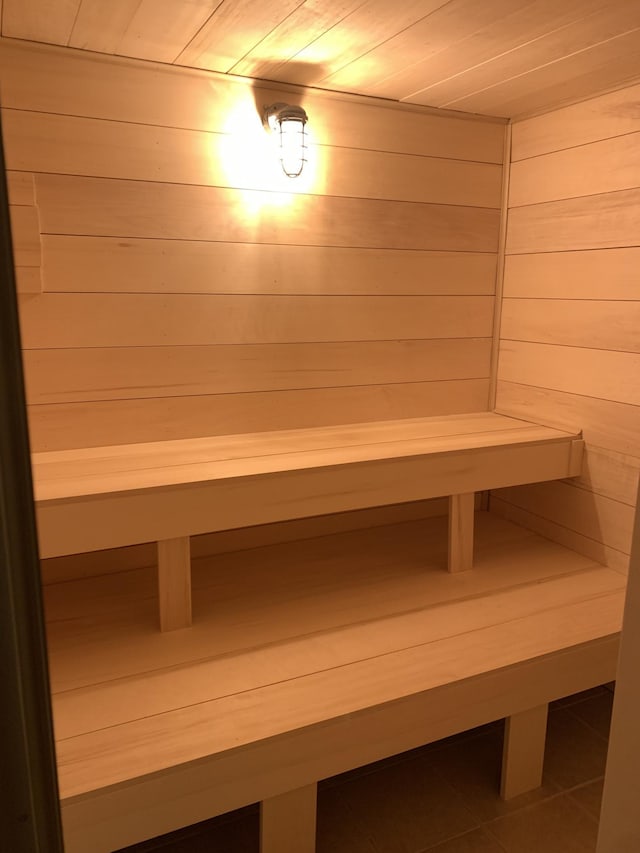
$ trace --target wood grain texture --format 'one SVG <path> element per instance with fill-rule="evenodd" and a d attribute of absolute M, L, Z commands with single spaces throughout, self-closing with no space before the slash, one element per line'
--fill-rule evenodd
<path fill-rule="evenodd" d="M 508 717 L 505 721 L 505 726 L 501 784 L 501 796 L 505 801 L 538 788 L 542 785 L 548 710 L 547 704 Z"/>
<path fill-rule="evenodd" d="M 185 346 L 223 344 L 286 343 L 446 338 L 489 337 L 492 319 L 492 298 L 488 296 L 406 296 L 399 298 L 380 296 L 307 296 L 106 294 L 44 294 L 38 299 L 25 299 L 20 307 L 23 345 L 26 349 L 68 347 Z"/>
<path fill-rule="evenodd" d="M 550 112 L 545 115 L 515 123 L 513 129 L 513 160 L 517 161 L 610 138 L 620 137 L 640 130 L 640 118 L 637 112 L 637 101 L 640 90 L 640 84 L 622 88 L 596 98 L 591 98 L 563 109 Z"/>
<path fill-rule="evenodd" d="M 32 405 L 73 402 L 289 390 L 300 388 L 329 388 L 400 382 L 419 382 L 482 378 L 489 377 L 490 338 L 470 338 L 465 340 L 452 339 L 316 344 L 261 344 L 249 345 L 134 347 L 25 350 L 24 360 L 28 393 Z"/>
<path fill-rule="evenodd" d="M 342 294 L 379 294 L 490 295 L 494 292 L 496 256 L 491 253 L 415 251 L 187 241 L 180 240 L 99 238 L 45 235 L 42 239 L 44 272 L 47 290 L 65 292 L 154 292 Z"/>
<path fill-rule="evenodd" d="M 9 37 L 34 41 L 39 41 L 63 45 L 67 44 L 76 16 L 83 0 L 15 0 L 3 0 L 2 15 L 2 34 Z"/>
<path fill-rule="evenodd" d="M 628 573 L 629 563 L 629 555 L 601 542 L 563 526 L 550 518 L 529 512 L 507 500 L 502 500 L 493 493 L 490 497 L 491 513 L 518 524 L 547 538 L 571 550 L 623 574 Z"/>
<path fill-rule="evenodd" d="M 550 518 L 556 523 L 587 537 L 606 544 L 625 554 L 629 554 L 634 512 L 634 508 L 594 493 L 590 493 L 566 483 L 543 483 L 529 486 L 523 486 L 503 491 L 498 489 L 497 497 L 511 502 L 521 508 L 536 515 Z"/>
<path fill-rule="evenodd" d="M 260 837 L 261 853 L 316 853 L 316 809 L 317 787 L 315 783 L 262 801 L 260 805 Z"/>
<path fill-rule="evenodd" d="M 588 443 L 630 456 L 640 457 L 640 445 L 638 441 L 640 426 L 640 413 L 636 405 L 609 401 L 597 396 L 586 396 L 571 392 L 558 391 L 538 386 L 533 386 L 501 380 L 498 384 L 497 411 L 516 417 L 535 418 L 541 422 L 561 428 L 582 429 Z"/>
<path fill-rule="evenodd" d="M 31 446 L 37 451 L 204 436 L 266 430 L 300 428 L 340 423 L 349 423 L 397 418 L 399 413 L 408 418 L 481 411 L 487 410 L 489 379 L 465 379 L 338 388 L 259 392 L 252 393 L 58 404 L 29 407 Z"/>
<path fill-rule="evenodd" d="M 557 484 L 550 490 L 520 490 L 502 493 L 497 511 L 625 572 L 628 562 L 629 512 L 633 513 L 640 455 L 637 437 L 640 400 L 637 319 L 638 188 L 640 176 L 634 145 L 639 127 L 634 97 L 638 87 L 633 87 L 514 125 L 512 175 L 502 318 L 497 410 L 517 416 L 535 415 L 542 423 L 580 426 L 586 443 L 582 474 L 570 485 Z"/>
<path fill-rule="evenodd" d="M 158 590 L 160 630 L 164 632 L 188 628 L 192 623 L 191 556 L 189 536 L 177 539 L 162 539 L 157 542 L 158 568 Z"/>
<path fill-rule="evenodd" d="M 139 237 L 330 246 L 496 252 L 499 210 L 480 208 L 308 195 L 284 194 L 250 190 L 240 192 L 230 189 L 39 174 L 36 183 L 41 212 L 42 233 L 96 236 Z"/>
<path fill-rule="evenodd" d="M 564 346 L 638 353 L 640 349 L 640 300 L 628 301 L 587 300 L 579 299 L 524 299 L 504 298 L 503 303 L 501 334 L 505 340 L 537 342 Z"/>
<path fill-rule="evenodd" d="M 214 186 L 234 186 L 250 189 L 298 189 L 283 178 L 269 148 L 256 140 L 254 157 L 260 157 L 260 167 L 240 168 L 235 151 L 249 148 L 243 134 L 216 134 L 171 128 L 162 128 L 62 115 L 6 110 L 4 116 L 8 168 L 22 170 L 36 168 L 42 172 Z M 501 168 L 496 165 L 382 152 L 313 146 L 313 178 L 308 190 L 316 194 L 490 207 L 499 207 Z"/>
<path fill-rule="evenodd" d="M 474 533 L 474 515 L 475 495 L 471 493 L 451 495 L 449 499 L 449 543 L 448 566 L 449 572 L 470 571 L 473 567 Z"/>
<path fill-rule="evenodd" d="M 3 79 L 3 107 L 105 119 L 170 128 L 227 133 L 234 128 L 262 134 L 259 110 L 265 104 L 292 99 L 292 93 L 260 81 L 250 85 L 247 81 L 220 78 L 186 69 L 174 69 L 154 64 L 113 58 L 91 57 L 81 51 L 62 51 L 35 45 L 19 45 L 5 40 L 0 51 L 0 69 Z M 501 163 L 504 128 L 502 124 L 395 108 L 383 102 L 354 103 L 320 92 L 304 91 L 304 105 L 313 116 L 313 136 L 318 144 L 494 163 Z M 127 92 L 127 99 L 117 96 L 124 87 Z M 155 91 L 162 91 L 163 97 L 149 97 Z M 77 86 L 79 78 L 87 85 Z"/>
<path fill-rule="evenodd" d="M 513 163 L 511 168 L 510 205 L 516 207 L 550 201 L 638 188 L 640 184 L 640 132 L 623 135 Z"/>
<path fill-rule="evenodd" d="M 448 499 L 444 498 L 381 507 L 284 522 L 274 525 L 267 525 L 222 532 L 191 538 L 192 559 L 198 560 L 204 557 L 302 539 L 307 539 L 345 531 L 352 531 L 433 518 L 446 515 L 448 510 Z M 119 574 L 126 571 L 145 569 L 156 565 L 156 545 L 147 544 L 48 559 L 41 562 L 43 584 L 48 585 L 81 578 Z M 480 509 L 480 495 L 476 502 L 476 509 Z"/>
<path fill-rule="evenodd" d="M 640 202 L 640 190 L 633 189 L 517 208 L 510 210 L 507 254 L 565 251 L 600 248 L 613 248 L 637 245 Z"/>
<path fill-rule="evenodd" d="M 619 352 L 505 340 L 502 347 L 498 378 L 507 382 L 513 382 L 611 401 L 636 405 L 640 403 L 640 378 L 638 372 L 640 365 L 640 357 L 635 353 Z"/>
<path fill-rule="evenodd" d="M 554 253 L 510 255 L 505 260 L 504 296 L 547 299 L 581 299 L 632 300 L 638 297 L 637 271 L 640 264 L 640 247 L 629 248 L 558 252 Z M 606 278 L 606 290 L 603 290 L 603 282 Z"/>

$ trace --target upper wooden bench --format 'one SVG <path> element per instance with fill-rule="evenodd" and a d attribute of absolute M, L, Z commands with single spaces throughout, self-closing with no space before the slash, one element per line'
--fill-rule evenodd
<path fill-rule="evenodd" d="M 43 558 L 158 541 L 161 625 L 164 630 L 190 625 L 191 609 L 189 536 L 222 530 L 450 495 L 450 535 L 449 568 L 452 572 L 472 568 L 474 492 L 579 475 L 583 443 L 579 436 L 491 412 L 432 418 L 425 418 L 38 453 L 32 459 L 41 554 Z"/>

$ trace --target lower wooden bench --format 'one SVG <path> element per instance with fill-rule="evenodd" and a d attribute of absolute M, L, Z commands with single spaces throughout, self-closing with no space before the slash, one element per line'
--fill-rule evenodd
<path fill-rule="evenodd" d="M 194 561 L 194 624 L 190 630 L 161 633 L 156 630 L 156 584 L 153 567 L 46 587 L 49 646 L 60 786 L 67 853 L 105 853 L 257 801 L 262 801 L 262 853 L 312 853 L 315 848 L 315 787 L 318 780 L 502 717 L 508 717 L 502 794 L 509 797 L 540 784 L 547 702 L 614 679 L 625 582 L 622 575 L 485 511 L 476 514 L 475 571 L 452 574 L 441 571 L 446 555 L 447 518 L 430 519 L 223 554 Z"/>
<path fill-rule="evenodd" d="M 475 414 L 128 445 L 33 454 L 33 468 L 41 556 L 50 557 L 148 542 L 158 542 L 160 623 L 163 631 L 191 625 L 190 537 L 197 534 L 325 514 L 445 496 L 450 498 L 448 568 L 453 572 L 468 570 L 472 567 L 474 492 L 572 476 L 580 474 L 583 443 L 580 436 L 487 412 Z"/>

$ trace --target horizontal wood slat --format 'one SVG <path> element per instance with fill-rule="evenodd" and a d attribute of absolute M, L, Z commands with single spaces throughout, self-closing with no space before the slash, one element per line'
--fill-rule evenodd
<path fill-rule="evenodd" d="M 640 457 L 640 410 L 636 405 L 615 402 L 605 399 L 522 384 L 501 379 L 498 383 L 497 411 L 513 416 L 532 419 L 536 418 L 539 422 L 565 429 L 582 429 L 588 447 L 592 444 L 626 454 Z"/>
<path fill-rule="evenodd" d="M 640 117 L 637 110 L 637 103 L 640 96 L 640 85 L 632 85 L 538 117 L 514 123 L 512 141 L 512 162 L 609 138 L 640 131 Z"/>
<path fill-rule="evenodd" d="M 495 287 L 496 255 L 487 253 L 424 252 L 382 249 L 359 249 L 261 244 L 99 237 L 51 236 L 42 237 L 44 270 L 47 291 L 105 292 L 230 293 L 387 294 L 492 295 Z"/>
<path fill-rule="evenodd" d="M 24 361 L 28 393 L 32 405 L 54 403 L 251 392 L 307 388 L 478 378 L 488 377 L 491 339 L 463 340 L 403 341 L 340 344 L 242 345 L 203 347 L 137 347 L 25 350 Z"/>
<path fill-rule="evenodd" d="M 380 296 L 305 296 L 106 294 L 46 294 L 38 299 L 25 299 L 20 307 L 24 348 L 93 347 L 276 343 L 397 339 L 487 337 L 491 331 L 493 300 L 487 296 L 407 296 L 399 298 Z"/>
<path fill-rule="evenodd" d="M 212 240 L 330 246 L 496 252 L 499 210 L 401 202 L 248 191 L 241 192 L 229 189 L 49 175 L 38 175 L 36 181 L 43 233 L 100 236 L 153 237 L 190 240 Z"/>
<path fill-rule="evenodd" d="M 525 297 L 547 299 L 616 299 L 625 300 L 640 299 L 640 292 L 638 288 L 638 270 L 640 266 L 640 247 L 533 254 L 511 255 L 505 258 L 504 297 Z M 606 289 L 602 289 L 606 280 Z"/>
<path fill-rule="evenodd" d="M 561 525 L 549 518 L 534 514 L 498 497 L 492 492 L 491 499 L 491 513 L 527 528 L 577 553 L 582 554 L 598 562 L 624 574 L 628 572 L 630 556 L 603 543 Z"/>
<path fill-rule="evenodd" d="M 7 109 L 3 117 L 8 168 L 63 174 L 188 184 L 300 192 L 300 180 L 294 185 L 283 175 L 266 134 L 260 125 L 253 133 L 227 135 L 84 118 Z M 501 167 L 496 165 L 336 147 L 313 146 L 302 182 L 307 192 L 327 195 L 489 207 L 499 207 Z"/>
<path fill-rule="evenodd" d="M 501 329 L 502 337 L 507 340 L 537 342 L 576 347 L 640 353 L 640 300 L 630 301 L 585 300 L 577 299 L 521 299 L 505 298 L 503 302 Z"/>
<path fill-rule="evenodd" d="M 640 187 L 640 132 L 612 138 L 514 163 L 511 168 L 509 203 L 511 208 L 538 203 L 636 188 Z"/>
<path fill-rule="evenodd" d="M 554 482 L 521 486 L 495 491 L 498 497 L 539 516 L 550 518 L 556 523 L 596 540 L 628 555 L 630 548 L 634 514 L 634 507 L 610 499 L 598 494 L 574 487 L 566 483 Z"/>
<path fill-rule="evenodd" d="M 466 379 L 419 383 L 405 383 L 323 389 L 310 389 L 172 398 L 159 398 L 30 406 L 30 433 L 33 450 L 51 450 L 236 433 L 250 431 L 286 429 L 399 418 L 399 414 L 411 418 L 487 410 L 489 379 Z"/>
<path fill-rule="evenodd" d="M 540 204 L 510 210 L 506 250 L 508 254 L 622 247 L 637 245 L 640 222 L 640 188 L 574 199 Z"/>
<path fill-rule="evenodd" d="M 230 80 L 187 69 L 177 69 L 115 58 L 108 60 L 69 50 L 62 52 L 42 46 L 25 46 L 5 41 L 0 52 L 0 69 L 11 73 L 3 73 L 3 107 L 115 120 L 169 127 L 220 132 L 227 132 L 234 127 L 257 127 L 264 104 L 290 100 L 293 94 L 261 81 L 254 85 L 241 80 Z M 311 116 L 314 138 L 320 144 L 497 163 L 502 163 L 504 127 L 501 123 L 472 121 L 463 117 L 435 116 L 425 112 L 397 109 L 383 103 L 359 103 L 343 101 L 324 93 L 299 90 L 301 100 Z M 152 92 L 162 92 L 162 97 L 149 97 Z M 127 98 L 119 96 L 122 91 L 127 91 Z M 78 80 L 86 84 L 78 87 Z"/>
<path fill-rule="evenodd" d="M 499 378 L 508 381 L 614 401 L 640 405 L 640 354 L 620 352 L 505 340 L 501 350 L 499 370 Z"/>

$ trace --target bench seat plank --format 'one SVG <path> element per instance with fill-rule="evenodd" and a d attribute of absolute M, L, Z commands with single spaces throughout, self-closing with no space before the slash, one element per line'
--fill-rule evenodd
<path fill-rule="evenodd" d="M 299 634 L 281 642 L 202 660 L 200 644 L 194 642 L 193 660 L 178 669 L 172 666 L 131 677 L 123 661 L 123 676 L 75 690 L 53 691 L 62 800 L 156 773 L 180 764 L 254 745 L 267 738 L 277 737 L 417 694 L 462 681 L 488 677 L 492 672 L 614 635 L 619 632 L 625 577 L 576 555 L 552 543 L 544 543 L 546 551 L 535 551 L 540 538 L 524 532 L 518 558 L 502 566 L 501 573 L 509 577 L 508 586 L 478 595 L 381 617 L 375 609 L 371 619 L 325 631 Z M 528 544 L 534 561 L 556 562 L 555 576 L 525 583 Z M 515 526 L 485 518 L 482 512 L 481 526 L 486 522 L 496 531 L 496 544 L 488 551 L 498 562 L 505 547 L 498 534 Z M 50 649 L 54 673 L 59 655 L 92 656 L 82 645 L 58 647 L 54 637 Z M 265 605 L 262 621 L 269 623 L 280 613 L 277 599 Z M 432 571 L 429 578 L 445 578 L 454 589 L 459 577 Z M 334 609 L 333 599 L 319 599 L 316 607 Z M 398 584 L 407 581 L 399 558 Z M 135 653 L 136 636 L 130 637 L 130 656 Z M 305 544 L 312 560 L 315 542 Z M 376 536 L 371 540 L 371 553 L 375 553 Z M 297 543 L 302 555 L 305 543 Z M 215 609 L 208 617 L 215 622 Z"/>
<path fill-rule="evenodd" d="M 577 435 L 488 413 L 444 419 L 414 419 L 410 421 L 274 433 L 156 443 L 153 447 L 146 445 L 34 454 L 34 480 L 41 553 L 43 558 L 298 518 L 572 476 L 579 472 L 581 442 Z"/>

